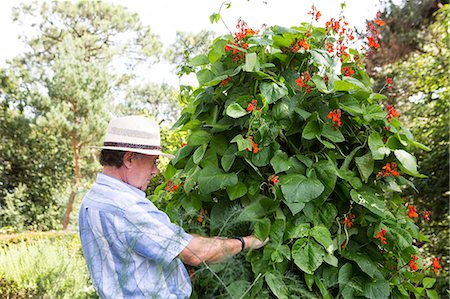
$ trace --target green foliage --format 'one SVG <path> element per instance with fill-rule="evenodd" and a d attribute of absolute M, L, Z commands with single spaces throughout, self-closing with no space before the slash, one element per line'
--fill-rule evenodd
<path fill-rule="evenodd" d="M 22 235 L 21 239 L 28 239 L 28 241 L 23 240 L 17 243 L 7 242 L 0 245 L 0 296 L 4 298 L 27 298 L 31 297 L 48 298 L 98 298 L 92 285 L 89 280 L 89 276 L 81 251 L 80 241 L 77 235 L 52 236 L 41 238 L 28 237 Z"/>
<path fill-rule="evenodd" d="M 208 53 L 192 60 L 203 62 L 197 66 L 198 87 L 185 96 L 188 101 L 177 124 L 181 129 L 190 132 L 187 145 L 179 150 L 169 166 L 166 179 L 183 187 L 173 191 L 156 190 L 157 195 L 168 200 L 167 212 L 174 218 L 184 209 L 188 218 L 179 219 L 188 231 L 228 237 L 252 231 L 261 239 L 270 236 L 271 240 L 263 249 L 247 254 L 245 263 L 254 274 L 237 283 L 240 291 L 231 293 L 226 285 L 195 286 L 200 297 L 204 294 L 222 296 L 261 298 L 260 293 L 286 298 L 290 296 L 325 297 L 407 298 L 411 295 L 421 296 L 426 288 L 416 288 L 429 273 L 425 260 L 418 260 L 420 271 L 414 272 L 407 264 L 420 253 L 412 241 L 421 237 L 418 226 L 408 216 L 407 209 L 399 194 L 403 187 L 411 186 L 408 176 L 422 176 L 417 170 L 416 159 L 411 154 L 411 147 L 420 146 L 391 110 L 382 108 L 386 97 L 372 91 L 370 78 L 365 73 L 360 54 L 354 49 L 334 57 L 322 48 L 328 42 L 333 43 L 337 37 L 330 31 L 304 23 L 293 28 L 271 27 L 258 35 L 241 21 L 237 35 L 216 38 Z M 354 70 L 354 77 L 346 76 L 340 71 L 344 67 Z M 221 279 L 213 269 L 208 269 L 217 280 Z M 308 292 L 299 289 L 299 284 L 308 286 Z"/>
<path fill-rule="evenodd" d="M 424 30 L 420 42 L 421 46 L 406 59 L 393 62 L 384 66 L 378 75 L 378 84 L 380 88 L 384 83 L 384 77 L 393 77 L 392 88 L 385 88 L 384 93 L 395 99 L 396 104 L 399 108 L 402 118 L 409 126 L 417 141 L 424 144 L 430 148 L 430 152 L 425 153 L 418 149 L 414 149 L 414 153 L 418 158 L 420 171 L 427 176 L 424 180 L 412 179 L 419 192 L 407 192 L 409 200 L 415 203 L 420 211 L 426 210 L 431 212 L 431 221 L 422 220 L 424 232 L 432 241 L 427 244 L 421 244 L 427 256 L 441 256 L 442 264 L 448 264 L 448 254 L 449 246 L 448 242 L 449 228 L 448 210 L 449 172 L 449 133 L 448 128 L 450 108 L 450 80 L 449 76 L 450 60 L 448 25 L 450 14 L 448 3 L 433 15 L 433 23 Z M 448 269 L 443 269 L 439 275 L 440 295 L 446 296 L 445 290 L 448 289 Z"/>

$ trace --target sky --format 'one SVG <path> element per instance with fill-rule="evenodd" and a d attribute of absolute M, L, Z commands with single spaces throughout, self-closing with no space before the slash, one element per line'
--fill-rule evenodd
<path fill-rule="evenodd" d="M 223 0 L 158 0 L 103 0 L 127 7 L 131 11 L 138 13 L 143 24 L 150 25 L 152 29 L 160 38 L 166 47 L 175 41 L 177 31 L 196 32 L 203 30 L 211 30 L 220 35 L 229 33 L 227 29 L 221 22 L 212 25 L 209 20 L 209 16 L 214 13 L 218 13 Z M 234 31 L 236 22 L 240 17 L 252 28 L 259 28 L 264 24 L 269 26 L 274 25 L 289 27 L 298 25 L 302 22 L 309 21 L 310 17 L 307 13 L 313 4 L 323 15 L 318 25 L 324 25 L 325 21 L 333 17 L 338 18 L 341 10 L 340 0 L 231 0 L 231 8 L 222 7 L 221 15 L 230 30 Z M 0 48 L 0 67 L 5 66 L 7 60 L 24 51 L 24 47 L 17 37 L 22 33 L 27 29 L 12 23 L 11 8 L 22 2 L 31 2 L 28 0 L 24 1 L 14 0 L 0 0 L 0 31 L 2 38 L 2 44 Z M 345 0 L 346 6 L 344 13 L 350 26 L 355 26 L 361 29 L 365 29 L 365 20 L 374 18 L 380 6 L 379 0 Z M 152 67 L 150 71 L 145 74 L 147 80 L 159 83 L 166 83 L 175 86 L 179 83 L 177 76 L 172 72 L 173 67 L 164 62 Z"/>

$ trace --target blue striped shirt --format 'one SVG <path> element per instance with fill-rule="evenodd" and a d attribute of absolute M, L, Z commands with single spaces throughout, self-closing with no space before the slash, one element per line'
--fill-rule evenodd
<path fill-rule="evenodd" d="M 190 279 L 185 267 L 178 256 L 191 240 L 192 236 L 184 232 L 182 228 L 171 223 L 167 215 L 156 208 L 145 196 L 144 192 L 119 180 L 100 173 L 94 185 L 84 198 L 80 207 L 79 220 L 80 235 L 83 252 L 93 284 L 101 297 L 110 299 L 115 298 L 189 298 L 192 289 Z"/>

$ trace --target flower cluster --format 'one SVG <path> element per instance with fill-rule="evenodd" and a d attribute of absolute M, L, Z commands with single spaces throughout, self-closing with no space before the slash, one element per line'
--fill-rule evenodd
<path fill-rule="evenodd" d="M 247 148 L 249 149 L 246 150 L 251 151 L 256 154 L 257 153 L 260 151 L 260 148 L 259 148 L 257 143 L 255 143 L 252 136 L 247 137 L 251 140 L 252 145 L 252 149 Z"/>
<path fill-rule="evenodd" d="M 279 182 L 279 177 L 275 175 L 274 175 L 270 177 L 270 180 L 274 186 L 275 185 Z"/>
<path fill-rule="evenodd" d="M 416 207 L 415 205 L 408 205 L 408 216 L 410 219 L 415 218 L 419 217 L 418 216 L 417 212 Z"/>
<path fill-rule="evenodd" d="M 169 180 L 165 188 L 166 191 L 169 192 L 174 192 L 178 190 L 180 186 L 180 184 L 173 184 L 172 180 Z"/>
<path fill-rule="evenodd" d="M 342 57 L 349 57 L 349 55 L 346 51 L 349 47 L 350 42 L 352 42 L 355 38 L 353 34 L 354 30 L 348 27 L 348 23 L 343 16 L 338 21 L 333 18 L 326 22 L 326 32 L 328 37 L 330 35 L 330 41 L 326 42 L 325 45 L 328 52 L 336 55 L 336 56 L 341 58 L 341 62 L 343 60 Z M 331 36 L 331 35 L 338 35 L 337 38 Z"/>
<path fill-rule="evenodd" d="M 423 215 L 424 220 L 429 221 L 431 220 L 430 215 L 431 217 L 431 212 L 426 210 L 424 210 Z"/>
<path fill-rule="evenodd" d="M 347 228 L 351 228 L 353 224 L 352 220 L 356 218 L 356 215 L 355 214 L 351 214 L 349 215 L 344 217 L 344 220 L 343 218 L 342 223 L 344 226 L 347 225 Z"/>
<path fill-rule="evenodd" d="M 439 269 L 441 269 L 441 265 L 439 263 L 440 258 L 438 257 L 434 257 L 436 258 L 433 258 L 432 264 L 434 272 L 437 273 L 438 273 Z"/>
<path fill-rule="evenodd" d="M 386 237 L 385 236 L 387 232 L 385 229 L 381 229 L 377 234 L 375 237 L 375 238 L 380 240 L 381 243 L 385 245 L 388 244 L 386 240 Z"/>
<path fill-rule="evenodd" d="M 382 12 L 378 12 L 377 15 L 375 22 L 374 21 L 375 25 L 371 22 L 367 22 L 367 42 L 369 47 L 374 49 L 378 49 L 380 47 L 379 40 L 380 33 L 375 26 L 376 25 L 380 26 L 384 26 L 385 22 L 384 21 L 380 19 L 381 13 Z"/>
<path fill-rule="evenodd" d="M 355 72 L 351 67 L 347 66 L 343 67 L 342 68 L 342 72 L 344 75 L 345 76 L 351 77 L 352 76 L 356 73 Z"/>
<path fill-rule="evenodd" d="M 418 270 L 418 266 L 416 262 L 417 259 L 418 261 L 418 257 L 414 255 L 412 255 L 409 263 L 409 266 L 412 271 L 416 271 Z"/>
<path fill-rule="evenodd" d="M 247 112 L 252 112 L 256 109 L 258 111 L 260 111 L 260 109 L 261 108 L 257 107 L 257 101 L 258 100 L 254 99 L 250 102 L 252 103 L 249 103 L 247 108 Z"/>
<path fill-rule="evenodd" d="M 310 91 L 312 87 L 311 85 L 307 84 L 311 79 L 311 76 L 309 72 L 305 72 L 296 80 L 295 81 L 296 83 L 300 88 L 305 89 L 305 93 L 308 94 Z"/>
<path fill-rule="evenodd" d="M 330 118 L 334 125 L 335 130 L 338 127 L 342 126 L 341 117 L 341 110 L 339 109 L 335 109 L 330 112 L 329 113 L 327 117 L 329 120 Z"/>
<path fill-rule="evenodd" d="M 392 87 L 392 85 L 393 79 L 388 77 L 386 78 L 385 79 L 388 89 L 391 89 Z"/>
<path fill-rule="evenodd" d="M 389 122 L 391 122 L 391 119 L 394 118 L 398 118 L 399 114 L 393 106 L 389 104 L 386 104 L 386 108 L 388 109 L 388 113 L 387 120 Z"/>
<path fill-rule="evenodd" d="M 308 12 L 308 14 L 310 14 L 315 21 L 319 21 L 319 20 L 321 16 L 321 12 L 317 10 L 315 6 L 314 5 L 311 7 L 311 11 Z"/>
<path fill-rule="evenodd" d="M 260 33 L 258 32 L 260 31 L 249 28 L 246 22 L 241 19 L 240 18 L 236 26 L 237 30 L 234 35 L 234 42 L 228 40 L 228 44 L 224 48 L 226 52 L 232 52 L 232 60 L 236 62 L 245 60 L 245 53 L 239 50 L 239 48 L 247 49 L 249 45 L 246 41 L 248 37 L 254 36 Z"/>
<path fill-rule="evenodd" d="M 203 207 L 200 211 L 200 214 L 198 218 L 197 219 L 198 222 L 201 223 L 205 220 L 204 219 L 208 213 L 208 211 L 203 209 Z"/>
<path fill-rule="evenodd" d="M 379 177 L 386 177 L 390 175 L 392 175 L 395 177 L 399 176 L 399 174 L 397 168 L 397 164 L 394 162 L 389 162 L 384 166 L 382 168 L 382 172 L 381 170 L 378 174 Z"/>

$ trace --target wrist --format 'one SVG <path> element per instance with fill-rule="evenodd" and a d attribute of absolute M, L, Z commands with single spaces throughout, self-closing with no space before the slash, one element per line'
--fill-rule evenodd
<path fill-rule="evenodd" d="M 244 238 L 242 237 L 236 237 L 233 239 L 235 239 L 239 240 L 241 244 L 241 248 L 240 252 L 243 252 L 246 248 L 246 243 Z"/>

